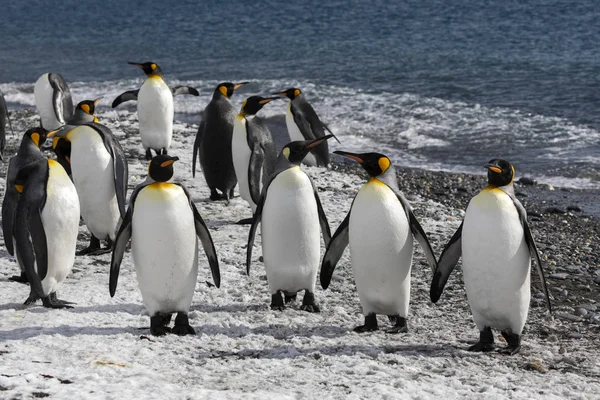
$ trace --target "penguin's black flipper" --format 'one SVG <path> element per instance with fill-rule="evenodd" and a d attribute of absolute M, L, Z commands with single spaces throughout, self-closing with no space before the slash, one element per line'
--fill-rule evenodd
<path fill-rule="evenodd" d="M 53 107 L 57 120 L 64 124 L 73 117 L 74 107 L 70 90 L 65 80 L 60 74 L 54 73 L 48 73 L 48 80 L 53 89 Z"/>
<path fill-rule="evenodd" d="M 535 261 L 536 266 L 540 279 L 542 287 L 547 303 L 548 311 L 552 314 L 552 309 L 549 295 L 539 253 L 528 224 L 526 211 L 518 199 L 513 195 L 509 194 L 513 201 L 518 212 L 521 224 L 523 228 L 526 243 L 529 249 L 530 255 Z"/>
<path fill-rule="evenodd" d="M 199 126 L 194 143 L 193 148 L 192 171 L 192 176 L 195 178 L 196 167 L 197 163 L 197 158 L 199 154 L 200 150 L 201 142 L 203 137 L 205 124 L 204 117 L 203 117 L 199 125 Z"/>
<path fill-rule="evenodd" d="M 218 259 L 215 247 L 210 233 L 197 208 L 193 202 L 190 194 L 184 186 L 178 184 L 183 190 L 187 197 L 194 216 L 196 234 L 200 239 L 207 257 L 215 285 L 218 289 L 220 286 L 220 279 L 221 281 Z"/>
<path fill-rule="evenodd" d="M 171 89 L 173 96 L 180 95 L 190 95 L 199 96 L 199 94 L 198 90 L 192 87 L 179 85 L 181 86 L 176 86 Z"/>
<path fill-rule="evenodd" d="M 458 262 L 462 254 L 462 232 L 463 222 L 461 224 L 445 247 L 439 259 L 430 288 L 430 297 L 432 302 L 436 303 L 439 299 L 443 291 L 448 279 Z"/>
<path fill-rule="evenodd" d="M 331 233 L 327 218 L 322 206 L 318 193 L 317 188 L 311 178 L 310 180 L 312 185 L 317 207 L 320 225 L 324 241 L 325 246 L 327 247 L 331 240 Z"/>
<path fill-rule="evenodd" d="M 15 253 L 12 239 L 15 225 L 14 226 L 19 195 L 17 191 L 14 187 L 6 187 L 5 194 L 2 204 L 2 209 L 1 213 L 2 217 L 2 228 L 4 240 L 6 248 L 10 255 L 14 256 Z M 12 171 L 11 168 L 16 168 L 14 162 L 10 162 L 6 176 L 7 177 L 6 184 L 9 185 Z M 15 159 L 10 161 L 16 161 Z"/>
<path fill-rule="evenodd" d="M 121 103 L 132 100 L 137 100 L 139 89 L 135 90 L 127 91 L 121 94 L 113 100 L 111 107 L 114 108 L 121 104 Z"/>
<path fill-rule="evenodd" d="M 252 200 L 256 205 L 260 200 L 260 189 L 261 173 L 263 166 L 264 156 L 264 152 L 261 144 L 255 143 L 252 148 L 249 162 L 248 175 L 249 190 L 251 195 Z"/>
<path fill-rule="evenodd" d="M 247 247 L 246 265 L 247 275 L 250 275 L 250 269 L 252 253 L 255 236 L 258 225 L 261 221 L 262 212 L 266 198 L 267 192 L 267 185 L 264 186 L 263 192 L 257 204 L 257 207 L 254 214 L 251 227 L 249 233 Z"/>
<path fill-rule="evenodd" d="M 437 266 L 437 261 L 426 234 L 415 216 L 409 203 L 402 193 L 397 189 L 390 187 L 392 189 L 405 210 L 409 223 L 411 231 L 413 235 L 422 248 L 428 262 L 432 269 L 432 273 L 435 273 Z"/>
<path fill-rule="evenodd" d="M 350 211 L 338 227 L 331 240 L 324 255 L 320 272 L 320 281 L 323 289 L 327 289 L 329 285 L 335 268 L 349 242 L 349 227 Z"/>

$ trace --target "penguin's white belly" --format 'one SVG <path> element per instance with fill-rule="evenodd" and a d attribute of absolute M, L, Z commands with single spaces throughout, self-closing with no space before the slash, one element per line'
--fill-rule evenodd
<path fill-rule="evenodd" d="M 34 87 L 34 94 L 36 107 L 41 119 L 41 125 L 48 130 L 56 130 L 66 122 L 58 119 L 57 119 L 54 108 L 54 91 L 48 79 L 48 74 L 46 73 L 37 80 Z"/>
<path fill-rule="evenodd" d="M 298 167 L 294 167 L 278 174 L 269 187 L 261 218 L 262 245 L 265 267 L 270 290 L 273 295 L 279 290 L 291 293 L 306 289 L 314 293 L 316 278 L 320 257 L 320 229 L 317 206 L 312 185 L 307 175 Z"/>
<path fill-rule="evenodd" d="M 291 111 L 291 101 L 288 105 L 286 113 L 286 124 L 289 136 L 291 141 L 299 141 L 310 140 L 305 138 L 298 127 L 294 120 L 293 115 Z M 316 166 L 317 162 L 316 157 L 312 153 L 308 153 L 308 155 L 303 159 L 303 163 L 310 166 Z"/>
<path fill-rule="evenodd" d="M 530 267 L 531 261 L 522 226 L 516 209 L 511 198 L 499 189 L 486 189 L 471 200 L 466 212 L 462 234 L 463 275 L 469 304 L 476 324 L 480 330 L 487 326 L 502 330 L 510 328 L 515 333 L 520 334 L 527 318 L 530 299 Z"/>
<path fill-rule="evenodd" d="M 248 174 L 251 152 L 247 142 L 246 119 L 241 117 L 236 117 L 234 124 L 232 140 L 232 154 L 235 172 L 238 180 L 240 196 L 247 202 L 248 202 L 254 213 L 256 205 L 253 201 L 250 192 L 248 178 Z"/>
<path fill-rule="evenodd" d="M 87 126 L 81 126 L 76 128 L 68 134 L 72 143 L 71 162 L 73 180 L 79 196 L 82 216 L 88 229 L 96 238 L 103 240 L 109 237 L 114 241 L 120 216 L 115 190 L 113 159 L 106 149 L 101 137 L 94 129 Z"/>
<path fill-rule="evenodd" d="M 47 275 L 42 281 L 42 285 L 45 296 L 56 291 L 59 285 L 71 271 L 74 262 L 78 231 L 80 212 L 78 196 L 75 187 L 61 165 L 53 160 L 48 160 L 49 166 L 49 176 L 46 189 L 46 201 L 41 216 L 47 241 L 48 261 Z"/>
<path fill-rule="evenodd" d="M 132 253 L 138 282 L 144 303 L 151 316 L 158 312 L 168 313 L 173 312 L 188 312 L 192 301 L 198 273 L 198 247 L 193 214 L 187 197 L 181 187 L 168 183 L 154 183 L 141 190 L 135 201 L 132 225 Z"/>
<path fill-rule="evenodd" d="M 138 94 L 137 104 L 140 135 L 144 149 L 150 148 L 158 150 L 163 148 L 168 149 L 170 145 L 172 137 L 174 112 L 172 92 L 163 80 L 158 77 L 153 78 L 148 78 L 142 85 Z"/>
<path fill-rule="evenodd" d="M 358 293 L 365 315 L 371 313 L 407 317 L 410 298 L 410 278 L 413 250 L 413 239 L 405 211 L 393 191 L 380 181 L 373 179 L 362 187 L 355 199 L 351 211 L 349 225 L 349 241 L 352 265 Z"/>

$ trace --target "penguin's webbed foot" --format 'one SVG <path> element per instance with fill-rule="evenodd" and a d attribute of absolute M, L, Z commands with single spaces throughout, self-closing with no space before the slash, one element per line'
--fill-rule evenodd
<path fill-rule="evenodd" d="M 313 313 L 318 313 L 321 311 L 320 310 L 319 306 L 315 303 L 314 293 L 311 292 L 307 290 L 306 289 L 305 294 L 303 299 L 303 303 L 299 310 L 301 310 Z"/>
<path fill-rule="evenodd" d="M 394 315 L 396 316 L 389 316 L 390 322 L 391 322 L 395 325 L 384 332 L 390 334 L 404 333 L 408 332 L 408 330 L 407 321 L 405 317 L 402 317 L 398 315 Z"/>
<path fill-rule="evenodd" d="M 241 225 L 248 225 L 253 223 L 253 218 L 247 218 L 239 220 L 236 224 Z"/>
<path fill-rule="evenodd" d="M 354 328 L 354 332 L 361 333 L 373 331 L 376 331 L 378 328 L 376 316 L 376 314 L 372 313 L 365 316 L 365 321 L 364 325 L 358 326 Z"/>
<path fill-rule="evenodd" d="M 229 192 L 229 197 L 227 198 L 232 199 L 234 196 L 234 188 L 231 188 Z"/>
<path fill-rule="evenodd" d="M 188 317 L 187 313 L 179 312 L 178 313 L 175 320 L 175 324 L 171 332 L 181 336 L 189 335 L 187 334 L 195 335 L 195 330 L 190 326 Z"/>
<path fill-rule="evenodd" d="M 24 305 L 30 305 L 35 303 L 41 297 L 33 290 L 31 290 L 29 295 L 28 297 L 24 303 Z"/>
<path fill-rule="evenodd" d="M 21 274 L 10 277 L 7 279 L 10 281 L 16 282 L 24 284 L 29 284 L 29 281 L 27 276 L 25 272 L 21 272 Z"/>
<path fill-rule="evenodd" d="M 508 345 L 504 348 L 500 349 L 499 352 L 506 355 L 513 355 L 517 354 L 520 350 L 521 346 L 520 345 L 520 335 L 514 334 L 509 330 L 505 331 L 501 331 L 502 336 L 504 337 Z"/>
<path fill-rule="evenodd" d="M 50 294 L 46 297 L 42 298 L 42 300 L 44 307 L 57 309 L 64 308 L 74 308 L 70 305 L 75 303 L 62 300 L 58 299 L 56 293 L 56 292 Z"/>
<path fill-rule="evenodd" d="M 90 243 L 88 247 L 76 252 L 76 255 L 90 255 L 105 254 L 103 253 L 95 253 L 98 251 L 103 251 L 100 244 L 100 240 L 94 236 L 92 234 L 90 241 Z"/>
<path fill-rule="evenodd" d="M 167 333 L 171 333 L 171 328 L 167 326 L 170 322 L 171 314 L 156 313 L 155 315 L 151 317 L 151 324 L 150 331 L 152 335 L 157 336 L 163 336 L 167 334 Z"/>
<path fill-rule="evenodd" d="M 479 342 L 469 347 L 467 351 L 476 352 L 488 352 L 494 350 L 495 347 L 493 334 L 490 327 L 485 327 L 483 331 L 480 331 L 480 337 Z"/>
<path fill-rule="evenodd" d="M 210 200 L 213 201 L 218 201 L 223 199 L 223 195 L 219 194 L 216 189 L 211 189 Z"/>
<path fill-rule="evenodd" d="M 291 302 L 295 302 L 297 298 L 297 293 L 293 293 L 287 294 L 289 293 L 284 293 L 284 298 L 285 304 L 287 304 Z"/>
<path fill-rule="evenodd" d="M 280 291 L 276 292 L 278 293 L 272 294 L 272 298 L 270 306 L 271 310 L 282 311 L 286 308 Z"/>

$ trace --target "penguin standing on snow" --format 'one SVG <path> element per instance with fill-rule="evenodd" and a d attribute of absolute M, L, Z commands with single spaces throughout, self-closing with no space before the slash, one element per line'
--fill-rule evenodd
<path fill-rule="evenodd" d="M 6 144 L 6 123 L 8 119 L 8 121 L 11 131 L 14 134 L 12 127 L 6 102 L 4 98 L 4 94 L 0 90 L 0 160 L 4 161 L 3 160 L 3 152 L 5 148 Z"/>
<path fill-rule="evenodd" d="M 71 154 L 70 161 L 73 179 L 80 201 L 81 215 L 92 236 L 89 247 L 80 251 L 78 255 L 88 254 L 93 255 L 103 254 L 111 251 L 112 243 L 115 238 L 119 222 L 125 216 L 126 206 L 126 195 L 128 179 L 128 168 L 124 152 L 118 141 L 107 127 L 98 123 L 87 123 L 71 129 L 67 128 L 57 131 L 56 135 L 67 139 L 71 144 Z M 107 240 L 108 246 L 103 250 L 100 245 L 100 240 Z"/>
<path fill-rule="evenodd" d="M 325 136 L 327 131 L 332 134 L 328 127 L 319 118 L 311 105 L 305 98 L 303 93 L 298 88 L 290 88 L 284 91 L 275 93 L 272 93 L 288 97 L 290 100 L 286 112 L 286 124 L 290 140 L 314 140 Z M 327 167 L 329 163 L 329 151 L 327 141 L 324 141 L 310 152 L 303 161 L 306 165 L 313 166 Z"/>
<path fill-rule="evenodd" d="M 249 204 L 253 212 L 256 210 L 256 205 L 259 201 L 261 189 L 261 175 L 263 183 L 273 173 L 277 159 L 277 155 L 270 131 L 266 125 L 256 114 L 263 106 L 276 98 L 265 98 L 258 96 L 251 96 L 242 103 L 241 110 L 235 119 L 232 138 L 232 153 L 234 166 L 239 185 L 240 196 Z M 252 217 L 237 222 L 243 224 L 252 223 Z"/>
<path fill-rule="evenodd" d="M 300 309 L 311 312 L 321 311 L 313 298 L 320 257 L 320 232 L 321 230 L 326 247 L 331 237 L 330 229 L 315 186 L 312 181 L 299 165 L 309 151 L 331 137 L 330 135 L 311 141 L 295 141 L 287 144 L 281 151 L 274 171 L 263 187 L 250 230 L 247 249 L 247 271 L 249 275 L 254 238 L 258 224 L 262 223 L 262 248 L 267 278 L 272 296 L 271 309 L 281 310 L 285 308 L 282 292 L 286 303 L 295 300 L 298 291 L 305 290 L 303 303 Z"/>
<path fill-rule="evenodd" d="M 189 325 L 188 314 L 196 285 L 198 269 L 198 242 L 196 236 L 200 238 L 210 266 L 215 285 L 220 287 L 220 274 L 217 256 L 211 236 L 189 193 L 182 185 L 168 182 L 173 174 L 173 163 L 179 159 L 168 155 L 158 155 L 150 162 L 147 180 L 136 187 L 131 196 L 126 216 L 119 231 L 112 256 L 109 287 L 111 298 L 115 294 L 121 262 L 128 242 L 131 237 L 131 248 L 138 282 L 144 303 L 151 317 L 151 334 L 156 335 L 163 335 L 170 332 L 180 335 L 195 334 L 194 329 Z M 177 312 L 173 330 L 168 327 L 173 312 Z"/>
<path fill-rule="evenodd" d="M 387 315 L 394 326 L 385 332 L 392 333 L 406 332 L 410 297 L 411 268 L 413 253 L 413 237 L 420 243 L 429 264 L 435 270 L 436 260 L 426 235 L 412 211 L 408 202 L 398 187 L 395 170 L 388 157 L 377 153 L 356 154 L 337 150 L 335 153 L 357 161 L 370 174 L 370 179 L 359 191 L 354 199 L 349 213 L 339 226 L 327 248 L 322 264 L 320 277 L 322 286 L 325 290 L 329 285 L 335 267 L 349 242 L 352 267 L 359 297 L 365 317 L 365 324 L 355 328 L 356 333 L 377 330 L 377 314 Z"/>
<path fill-rule="evenodd" d="M 15 246 L 18 261 L 24 268 L 31 286 L 30 295 L 24 304 L 29 305 L 41 298 L 45 307 L 54 308 L 70 307 L 68 302 L 58 299 L 56 293 L 60 285 L 71 271 L 74 261 L 80 215 L 78 196 L 74 185 L 62 166 L 56 161 L 43 158 L 20 169 L 15 180 L 16 189 L 21 191 L 17 207 L 14 232 Z"/>
<path fill-rule="evenodd" d="M 22 168 L 38 161 L 46 159 L 42 153 L 40 148 L 46 140 L 48 132 L 42 127 L 30 128 L 24 135 L 16 155 L 10 159 L 6 176 L 6 180 L 5 191 L 2 204 L 2 224 L 3 236 L 6 248 L 10 255 L 15 256 L 14 236 L 16 212 L 20 194 L 23 189 L 22 185 L 17 187 L 16 182 L 17 175 Z M 27 275 L 23 264 L 17 259 L 21 272 L 20 276 L 14 276 L 8 279 L 10 280 L 22 283 L 28 283 Z"/>
<path fill-rule="evenodd" d="M 146 159 L 150 161 L 152 157 L 151 148 L 158 154 L 166 154 L 171 142 L 173 127 L 174 110 L 173 105 L 173 95 L 184 94 L 200 95 L 196 89 L 185 86 L 178 86 L 170 89 L 163 79 L 161 67 L 153 62 L 138 63 L 128 62 L 130 64 L 141 68 L 148 77 L 139 89 L 122 93 L 112 102 L 112 109 L 126 101 L 137 100 L 137 105 L 140 137 L 146 152 Z"/>
<path fill-rule="evenodd" d="M 208 186 L 211 192 L 210 199 L 214 201 L 224 199 L 228 201 L 233 195 L 237 180 L 233 164 L 231 147 L 232 143 L 233 126 L 236 114 L 234 108 L 229 99 L 237 89 L 249 82 L 243 82 L 236 84 L 229 82 L 219 83 L 215 90 L 212 99 L 203 111 L 201 120 L 194 144 L 192 166 L 192 173 L 195 178 L 197 154 L 199 154 L 203 173 Z M 216 191 L 221 190 L 221 195 Z"/>
<path fill-rule="evenodd" d="M 41 119 L 41 126 L 48 130 L 52 130 L 57 129 L 66 124 L 73 116 L 73 103 L 70 90 L 64 78 L 59 73 L 45 73 L 35 82 L 34 90 L 35 104 Z"/>
<path fill-rule="evenodd" d="M 462 254 L 463 262 L 463 277 L 468 300 L 473 315 L 473 319 L 480 332 L 480 341 L 467 350 L 482 352 L 494 350 L 494 339 L 491 328 L 499 329 L 508 345 L 501 352 L 512 355 L 520 350 L 521 334 L 528 315 L 530 300 L 530 280 L 531 258 L 535 259 L 538 272 L 550 313 L 551 305 L 539 255 L 527 221 L 526 211 L 515 195 L 513 186 L 514 168 L 507 160 L 494 159 L 484 166 L 488 169 L 488 186 L 470 200 L 463 221 L 445 248 L 440 257 L 431 286 L 431 299 L 435 304 L 439 299 L 449 277 Z"/>

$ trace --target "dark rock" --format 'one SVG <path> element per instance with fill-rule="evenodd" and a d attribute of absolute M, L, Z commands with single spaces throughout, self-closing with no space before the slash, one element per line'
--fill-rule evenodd
<path fill-rule="evenodd" d="M 576 205 L 571 205 L 566 207 L 567 211 L 581 212 L 583 211 L 582 208 Z"/>
<path fill-rule="evenodd" d="M 579 308 L 575 310 L 575 315 L 585 317 L 588 313 L 588 311 L 584 308 Z"/>
<path fill-rule="evenodd" d="M 547 207 L 544 211 L 544 213 L 553 214 L 563 214 L 567 213 L 567 211 L 561 208 L 557 207 Z"/>
<path fill-rule="evenodd" d="M 518 182 L 522 184 L 523 185 L 537 185 L 537 180 L 532 179 L 534 178 L 526 177 L 521 177 Z"/>

